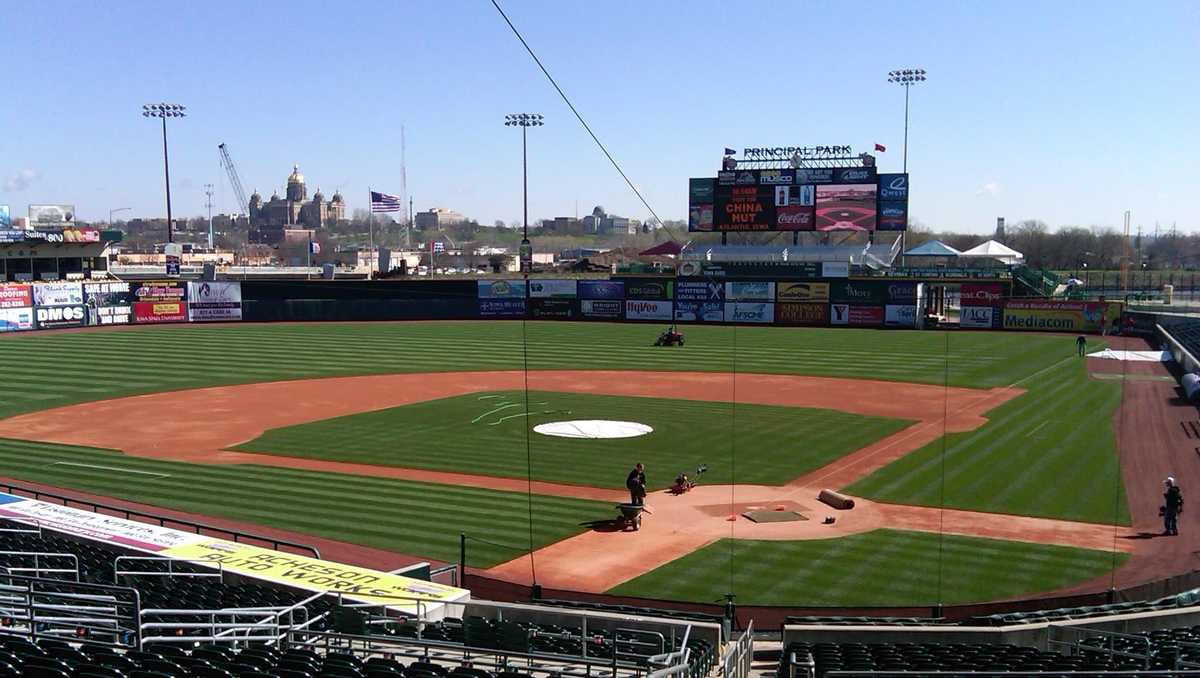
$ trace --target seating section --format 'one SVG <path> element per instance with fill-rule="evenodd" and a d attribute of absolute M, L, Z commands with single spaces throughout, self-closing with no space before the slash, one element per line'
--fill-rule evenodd
<path fill-rule="evenodd" d="M 780 676 L 786 676 L 791 655 L 801 658 L 811 655 L 815 665 L 817 678 L 821 678 L 831 671 L 916 672 L 997 672 L 1001 671 L 1078 672 L 1121 670 L 1141 670 L 1145 666 L 1140 659 L 1129 657 L 1115 657 L 1105 653 L 1093 652 L 1067 655 L 1039 650 L 1035 648 L 1005 645 L 946 643 L 905 643 L 883 644 L 833 643 L 792 643 L 786 648 L 781 659 Z"/>
<path fill-rule="evenodd" d="M 1161 315 L 1157 322 L 1178 342 L 1189 352 L 1194 356 L 1200 355 L 1200 320 L 1194 317 Z"/>
<path fill-rule="evenodd" d="M 666 610 L 627 605 L 592 602 L 546 599 L 538 599 L 538 604 L 572 609 L 601 611 L 622 614 L 629 614 L 641 616 L 666 617 L 682 620 L 713 623 L 720 623 L 725 619 L 721 615 L 690 611 Z"/>
<path fill-rule="evenodd" d="M 1082 641 L 1085 654 L 1106 654 L 1105 650 L 1110 650 L 1149 657 L 1149 668 L 1153 670 L 1173 670 L 1181 668 L 1177 662 L 1182 661 L 1193 663 L 1200 663 L 1200 650 L 1190 645 L 1200 645 L 1200 625 L 1182 628 L 1162 629 L 1126 636 L 1107 635 L 1088 638 Z M 1145 668 L 1145 662 L 1139 662 L 1138 670 Z M 1096 648 L 1089 652 L 1088 648 Z"/>

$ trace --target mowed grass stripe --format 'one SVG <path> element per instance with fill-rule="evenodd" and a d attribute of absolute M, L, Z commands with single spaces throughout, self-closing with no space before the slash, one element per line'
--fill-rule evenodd
<path fill-rule="evenodd" d="M 1115 558 L 1110 552 L 991 539 L 883 529 L 836 539 L 797 541 L 721 540 L 609 590 L 613 594 L 681 601 L 718 600 L 731 591 L 742 605 L 821 606 L 918 606 L 979 602 L 1062 588 L 1109 572 Z M 1127 554 L 1117 554 L 1117 567 L 1127 559 Z"/>
<path fill-rule="evenodd" d="M 946 507 L 1105 523 L 1129 524 L 1127 501 L 1119 475 L 1119 463 L 1111 421 L 1121 398 L 1121 385 L 1088 379 L 1084 360 L 1064 362 L 1025 385 L 1028 393 L 989 412 L 987 424 L 972 432 L 951 434 L 946 438 L 943 482 L 942 441 L 937 441 L 890 464 L 844 489 L 849 493 L 885 502 L 939 506 L 944 485 Z"/>
<path fill-rule="evenodd" d="M 337 461 L 524 478 L 531 469 L 534 480 L 623 489 L 627 470 L 639 461 L 647 465 L 650 488 L 667 488 L 680 471 L 691 473 L 701 465 L 707 466 L 704 483 L 782 484 L 907 427 L 913 422 L 825 410 L 654 398 L 534 391 L 476 393 L 335 418 L 267 431 L 260 437 L 236 447 L 240 451 Z M 544 436 L 528 431 L 543 422 L 581 420 L 633 421 L 649 425 L 654 431 L 644 436 L 621 439 L 574 439 Z"/>
<path fill-rule="evenodd" d="M 102 392 L 76 390 L 77 385 L 101 385 L 105 396 L 306 377 L 397 372 L 521 369 L 522 322 L 491 322 L 193 326 L 187 327 L 140 327 L 104 332 L 11 334 L 0 338 L 0 359 L 6 366 L 6 384 L 0 386 L 0 417 L 40 408 L 46 403 L 22 401 L 21 390 L 62 388 L 59 405 L 95 398 Z M 524 322 L 531 369 L 605 369 L 730 371 L 736 363 L 740 371 L 831 376 L 855 375 L 880 379 L 941 382 L 943 374 L 937 367 L 950 360 L 952 385 L 985 387 L 1008 384 L 1051 363 L 1052 354 L 1070 351 L 1069 338 L 991 333 L 953 335 L 948 351 L 943 334 L 933 332 L 688 326 L 688 347 L 668 350 L 649 346 L 660 327 L 627 324 Z"/>
<path fill-rule="evenodd" d="M 0 439 L 0 475 L 50 484 L 212 516 L 236 519 L 440 560 L 457 561 L 459 532 L 520 548 L 529 544 L 529 506 L 526 494 L 254 466 L 204 466 L 126 456 L 106 450 Z M 568 498 L 533 496 L 535 548 L 581 532 L 586 521 L 610 517 L 611 505 Z M 470 552 L 472 566 L 488 567 L 518 555 L 511 549 L 473 543 Z M 75 466 L 54 465 L 55 460 L 164 474 L 168 477 L 134 475 Z"/>

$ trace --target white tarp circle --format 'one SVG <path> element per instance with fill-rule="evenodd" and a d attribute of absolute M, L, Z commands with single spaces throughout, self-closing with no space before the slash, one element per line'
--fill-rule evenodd
<path fill-rule="evenodd" d="M 1145 351 L 1105 349 L 1100 351 L 1087 354 L 1088 357 L 1104 359 L 1120 360 L 1138 362 L 1169 362 L 1172 358 L 1170 351 Z"/>
<path fill-rule="evenodd" d="M 557 437 L 595 439 L 614 439 L 638 437 L 652 432 L 653 428 L 647 425 L 636 422 L 605 420 L 573 420 L 568 421 L 551 422 L 540 424 L 534 427 L 535 432 L 544 435 Z"/>

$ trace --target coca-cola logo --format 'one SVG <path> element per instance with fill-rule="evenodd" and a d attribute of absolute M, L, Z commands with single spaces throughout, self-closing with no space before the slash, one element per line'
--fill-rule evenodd
<path fill-rule="evenodd" d="M 803 226 L 812 224 L 813 220 L 813 214 L 811 208 L 793 207 L 789 206 L 787 207 L 779 207 L 777 211 L 777 223 L 781 226 Z"/>

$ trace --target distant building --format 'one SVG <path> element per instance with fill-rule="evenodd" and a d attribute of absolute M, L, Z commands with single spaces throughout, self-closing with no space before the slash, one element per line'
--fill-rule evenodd
<path fill-rule="evenodd" d="M 562 235 L 579 235 L 585 232 L 584 225 L 582 221 L 572 217 L 557 217 L 553 219 L 546 219 L 542 221 L 542 227 L 545 232 L 549 234 Z"/>
<path fill-rule="evenodd" d="M 275 192 L 266 203 L 257 191 L 249 199 L 250 220 L 252 228 L 250 238 L 251 243 L 278 244 L 283 238 L 285 229 L 289 227 L 321 228 L 345 219 L 345 205 L 342 195 L 337 191 L 327 203 L 320 189 L 308 200 L 305 179 L 295 165 L 293 171 L 287 178 L 286 197 L 282 198 Z"/>
<path fill-rule="evenodd" d="M 414 223 L 417 229 L 422 230 L 434 230 L 442 228 L 446 226 L 462 224 L 467 221 L 465 216 L 455 211 L 445 208 L 432 208 L 425 212 L 418 212 L 414 217 Z"/>
<path fill-rule="evenodd" d="M 593 210 L 591 215 L 586 216 L 582 219 L 583 231 L 587 233 L 602 235 L 611 233 L 636 234 L 641 231 L 641 222 L 638 220 L 606 214 L 602 206 L 596 206 Z"/>

